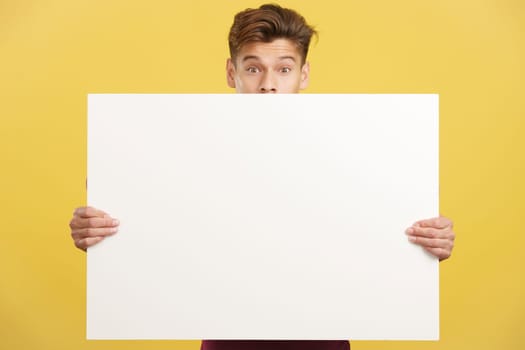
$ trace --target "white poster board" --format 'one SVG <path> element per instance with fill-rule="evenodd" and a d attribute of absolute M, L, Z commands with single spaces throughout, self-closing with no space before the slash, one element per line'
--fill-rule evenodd
<path fill-rule="evenodd" d="M 431 340 L 439 338 L 439 284 L 438 261 L 409 241 L 403 231 L 415 221 L 438 216 L 438 96 L 429 94 L 399 95 L 304 95 L 213 95 L 98 94 L 88 96 L 88 204 L 104 210 L 122 221 L 119 232 L 88 251 L 87 334 L 88 339 L 407 339 Z"/>

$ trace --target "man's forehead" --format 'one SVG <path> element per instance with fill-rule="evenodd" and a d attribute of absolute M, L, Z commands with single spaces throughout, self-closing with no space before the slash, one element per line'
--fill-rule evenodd
<path fill-rule="evenodd" d="M 257 60 L 263 60 L 268 58 L 281 60 L 288 59 L 296 61 L 300 61 L 300 53 L 296 45 L 288 39 L 277 39 L 270 42 L 250 42 L 245 44 L 240 50 L 238 56 L 239 61 L 242 62 L 252 59 Z"/>

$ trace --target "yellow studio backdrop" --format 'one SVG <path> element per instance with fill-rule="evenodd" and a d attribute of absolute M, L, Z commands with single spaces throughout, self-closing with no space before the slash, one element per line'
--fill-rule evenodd
<path fill-rule="evenodd" d="M 228 30 L 235 12 L 262 4 L 258 1 L 201 1 L 1 0 L 0 5 L 0 231 L 0 349 L 199 349 L 199 341 L 85 341 L 85 254 L 74 248 L 67 226 L 74 208 L 86 203 L 86 93 L 186 93 L 229 92 L 224 76 Z M 317 27 L 320 39 L 311 46 L 311 84 L 307 93 L 440 93 L 440 162 L 441 212 L 455 221 L 456 247 L 451 259 L 441 264 L 441 340 L 437 342 L 352 342 L 352 349 L 525 349 L 525 278 L 523 270 L 525 187 L 525 127 L 525 2 L 517 0 L 281 1 L 280 5 L 295 8 Z"/>

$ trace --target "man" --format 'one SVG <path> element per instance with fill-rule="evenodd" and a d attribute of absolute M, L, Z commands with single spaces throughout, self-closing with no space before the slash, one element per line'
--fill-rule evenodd
<path fill-rule="evenodd" d="M 237 14 L 229 34 L 230 57 L 226 64 L 227 83 L 231 88 L 235 88 L 237 93 L 297 93 L 308 86 L 309 72 L 309 64 L 306 59 L 311 38 L 315 33 L 314 29 L 307 24 L 302 16 L 292 10 L 273 5 L 263 5 L 257 9 L 248 9 Z M 72 237 L 77 248 L 85 250 L 118 231 L 119 222 L 103 211 L 94 208 L 82 207 L 75 210 L 74 215 L 70 223 Z M 419 221 L 405 231 L 410 241 L 419 245 L 441 260 L 448 258 L 451 253 L 455 236 L 452 230 L 452 223 L 448 218 L 440 217 Z M 204 340 L 201 350 L 272 349 L 281 350 L 304 349 L 302 350 L 346 350 L 350 348 L 349 341 L 242 341 L 238 340 L 224 341 Z"/>

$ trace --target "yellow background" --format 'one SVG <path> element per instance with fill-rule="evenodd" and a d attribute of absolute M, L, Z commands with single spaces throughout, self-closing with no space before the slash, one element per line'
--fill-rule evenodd
<path fill-rule="evenodd" d="M 86 202 L 86 94 L 107 92 L 174 93 L 229 92 L 224 77 L 228 30 L 234 13 L 262 3 L 253 1 L 136 1 L 66 0 L 44 1 L 1 0 L 0 5 L 0 233 L 0 349 L 199 349 L 198 341 L 85 341 L 85 254 L 73 247 L 67 225 L 74 208 Z M 452 259 L 441 264 L 441 340 L 437 342 L 352 342 L 352 349 L 525 349 L 524 209 L 525 187 L 524 125 L 525 109 L 525 2 L 520 0 L 471 0 L 325 1 L 281 1 L 282 5 L 298 9 L 319 31 L 319 42 L 312 45 L 310 58 L 312 71 L 309 93 L 440 93 L 441 116 L 441 212 L 455 220 L 456 246 Z"/>

